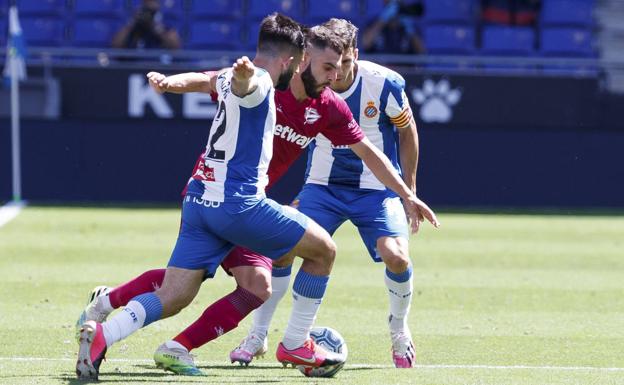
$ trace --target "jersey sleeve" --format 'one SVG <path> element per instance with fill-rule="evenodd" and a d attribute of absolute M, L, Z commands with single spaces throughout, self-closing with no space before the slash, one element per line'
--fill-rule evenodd
<path fill-rule="evenodd" d="M 386 85 L 389 89 L 385 112 L 395 126 L 399 127 L 406 127 L 410 122 L 412 118 L 412 113 L 407 96 L 405 92 L 405 81 L 400 75 L 393 73 L 394 74 L 389 74 L 386 80 Z"/>
<path fill-rule="evenodd" d="M 322 128 L 321 133 L 331 141 L 333 145 L 339 146 L 342 145 L 351 145 L 360 142 L 365 136 L 359 125 L 355 119 L 346 102 L 335 94 L 329 101 L 327 113 L 329 117 L 326 125 Z"/>
<path fill-rule="evenodd" d="M 253 92 L 241 98 L 233 94 L 231 95 L 239 100 L 239 105 L 243 107 L 250 108 L 255 107 L 261 103 L 273 89 L 273 83 L 271 78 L 269 74 L 264 70 L 259 68 L 255 68 L 255 75 L 257 82 L 257 86 Z"/>

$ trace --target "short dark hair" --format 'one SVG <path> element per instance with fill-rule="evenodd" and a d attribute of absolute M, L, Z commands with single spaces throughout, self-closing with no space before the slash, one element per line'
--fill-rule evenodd
<path fill-rule="evenodd" d="M 323 25 L 317 25 L 307 29 L 306 40 L 309 45 L 322 49 L 329 48 L 341 55 L 345 48 L 344 46 L 343 39 L 337 34 L 327 27 Z"/>
<path fill-rule="evenodd" d="M 358 32 L 358 28 L 350 22 L 348 20 L 335 18 L 331 18 L 331 19 L 323 23 L 322 25 L 330 30 L 339 37 L 342 41 L 343 46 L 345 50 L 351 48 L 357 48 Z"/>
<path fill-rule="evenodd" d="M 288 17 L 279 13 L 274 13 L 262 19 L 258 40 L 258 51 L 273 54 L 282 51 L 288 51 L 294 54 L 301 54 L 305 47 L 305 39 L 299 23 Z"/>

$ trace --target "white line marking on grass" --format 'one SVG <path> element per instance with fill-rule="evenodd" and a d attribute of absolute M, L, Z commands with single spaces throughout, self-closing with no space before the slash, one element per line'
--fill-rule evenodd
<path fill-rule="evenodd" d="M 475 369 L 498 370 L 535 370 L 558 371 L 579 371 L 602 372 L 624 372 L 624 368 L 620 367 L 602 367 L 580 366 L 542 366 L 520 365 L 474 365 L 448 364 L 424 364 L 422 365 L 415 365 L 415 368 L 426 369 Z M 0 357 L 0 361 L 37 362 L 74 362 L 76 358 L 56 358 L 34 357 Z M 347 363 L 346 368 L 363 368 L 386 369 L 394 368 L 393 365 Z M 115 362 L 133 364 L 152 364 L 154 360 L 148 359 L 107 359 L 107 362 Z M 198 366 L 229 366 L 229 361 L 197 361 Z M 271 364 L 267 363 L 255 364 L 253 366 L 265 368 L 282 368 L 282 365 L 278 363 Z M 232 365 L 233 367 L 238 365 Z"/>
<path fill-rule="evenodd" d="M 26 205 L 24 201 L 19 201 L 17 202 L 11 202 L 6 204 L 0 208 L 0 227 L 1 227 L 8 223 L 18 215 L 22 209 Z"/>

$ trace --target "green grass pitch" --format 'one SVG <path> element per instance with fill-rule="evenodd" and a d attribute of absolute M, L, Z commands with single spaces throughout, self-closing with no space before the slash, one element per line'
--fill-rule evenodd
<path fill-rule="evenodd" d="M 335 379 L 307 379 L 296 370 L 282 369 L 272 356 L 282 334 L 291 307 L 288 295 L 282 303 L 272 324 L 269 355 L 247 369 L 229 364 L 227 353 L 236 346 L 249 327 L 248 318 L 237 329 L 195 351 L 199 365 L 210 374 L 205 378 L 177 377 L 156 369 L 150 359 L 155 348 L 201 314 L 205 306 L 233 289 L 234 281 L 220 272 L 214 280 L 207 281 L 193 304 L 176 317 L 153 324 L 111 348 L 101 368 L 101 384 L 163 384 L 168 383 L 249 384 L 253 383 L 384 384 L 624 384 L 624 216 L 488 215 L 446 213 L 439 216 L 444 226 L 437 231 L 426 225 L 417 236 L 411 237 L 411 253 L 414 263 L 414 297 L 409 321 L 417 350 L 418 367 L 412 370 L 393 370 L 386 322 L 388 302 L 383 282 L 383 265 L 372 263 L 352 225 L 344 225 L 335 236 L 339 248 L 335 269 L 316 324 L 334 327 L 346 337 L 350 352 L 348 363 Z M 14 220 L 0 229 L 0 384 L 75 384 L 74 364 L 77 351 L 73 325 L 93 285 L 116 285 L 150 268 L 165 266 L 178 231 L 179 211 L 174 209 L 115 209 L 28 207 Z"/>

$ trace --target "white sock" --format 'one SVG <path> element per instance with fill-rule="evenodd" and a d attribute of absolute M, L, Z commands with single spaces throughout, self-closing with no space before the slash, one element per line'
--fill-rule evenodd
<path fill-rule="evenodd" d="M 413 286 L 413 281 L 411 271 L 410 271 L 408 280 L 402 282 L 398 282 L 390 278 L 387 273 L 384 274 L 386 286 L 388 289 L 390 308 L 390 320 L 389 324 L 390 330 L 393 333 L 399 332 L 407 330 L 407 318 L 411 305 Z"/>
<path fill-rule="evenodd" d="M 316 318 L 317 313 L 323 299 L 315 298 L 310 298 L 299 295 L 293 292 L 293 304 L 290 318 L 282 342 L 285 348 L 289 350 L 295 349 L 303 344 L 309 336 L 309 332 Z"/>
<path fill-rule="evenodd" d="M 123 309 L 108 320 L 102 324 L 104 336 L 106 341 L 107 347 L 110 347 L 112 344 L 125 338 L 143 326 L 146 318 L 146 312 L 142 304 L 133 300 L 128 303 Z"/>
<path fill-rule="evenodd" d="M 269 299 L 253 312 L 253 322 L 250 331 L 252 333 L 265 337 L 267 336 L 271 321 L 277 306 L 288 290 L 290 281 L 290 275 L 277 277 L 272 276 L 271 282 L 272 288 L 272 293 Z"/>

